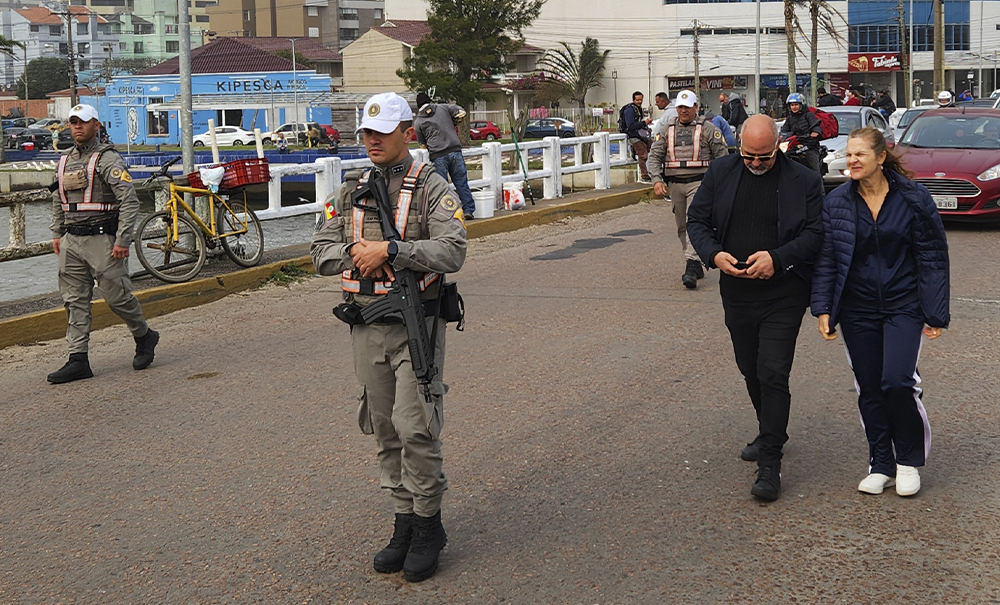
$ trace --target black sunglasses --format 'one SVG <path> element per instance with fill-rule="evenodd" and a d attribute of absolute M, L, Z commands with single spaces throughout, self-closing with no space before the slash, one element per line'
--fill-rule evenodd
<path fill-rule="evenodd" d="M 740 155 L 743 160 L 752 162 L 757 161 L 765 162 L 770 160 L 774 158 L 778 150 L 776 147 L 771 153 L 767 154 L 747 154 L 743 152 L 742 148 L 740 148 Z"/>

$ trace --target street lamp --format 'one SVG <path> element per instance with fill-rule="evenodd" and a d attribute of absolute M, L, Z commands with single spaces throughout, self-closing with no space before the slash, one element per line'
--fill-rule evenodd
<path fill-rule="evenodd" d="M 614 84 L 614 89 L 615 101 L 614 105 L 617 109 L 618 104 L 617 103 L 618 98 L 617 95 L 617 76 L 618 78 L 617 70 L 613 69 L 612 73 L 612 77 Z"/>

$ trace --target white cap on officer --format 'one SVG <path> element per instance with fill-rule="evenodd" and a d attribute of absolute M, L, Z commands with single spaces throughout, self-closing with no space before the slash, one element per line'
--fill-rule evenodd
<path fill-rule="evenodd" d="M 366 129 L 370 129 L 383 134 L 390 134 L 396 130 L 400 122 L 413 120 L 413 114 L 408 102 L 398 94 L 389 92 L 377 94 L 371 97 L 365 105 L 363 118 L 356 132 Z"/>
<path fill-rule="evenodd" d="M 73 107 L 69 113 L 67 120 L 77 116 L 81 121 L 86 122 L 93 120 L 99 120 L 97 109 L 90 105 L 80 104 Z"/>
<path fill-rule="evenodd" d="M 693 107 L 698 103 L 697 97 L 693 91 L 687 90 L 683 90 L 678 93 L 676 100 L 676 106 Z"/>

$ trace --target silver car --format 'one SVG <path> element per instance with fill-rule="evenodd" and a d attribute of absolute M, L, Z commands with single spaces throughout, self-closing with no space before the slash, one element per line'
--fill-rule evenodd
<path fill-rule="evenodd" d="M 839 135 L 834 138 L 825 140 L 821 143 L 829 150 L 823 161 L 827 164 L 827 171 L 823 178 L 825 187 L 831 189 L 847 181 L 849 177 L 845 174 L 846 166 L 845 151 L 849 133 L 857 128 L 868 127 L 873 127 L 882 132 L 888 146 L 894 145 L 895 139 L 894 134 L 887 121 L 878 110 L 872 107 L 862 106 L 833 106 L 821 108 L 834 115 L 838 119 Z"/>

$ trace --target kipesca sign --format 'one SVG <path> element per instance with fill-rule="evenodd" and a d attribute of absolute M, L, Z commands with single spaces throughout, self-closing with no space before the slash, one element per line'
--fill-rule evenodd
<path fill-rule="evenodd" d="M 901 65 L 899 53 L 850 53 L 848 56 L 848 72 L 870 72 L 897 71 L 901 70 Z"/>

